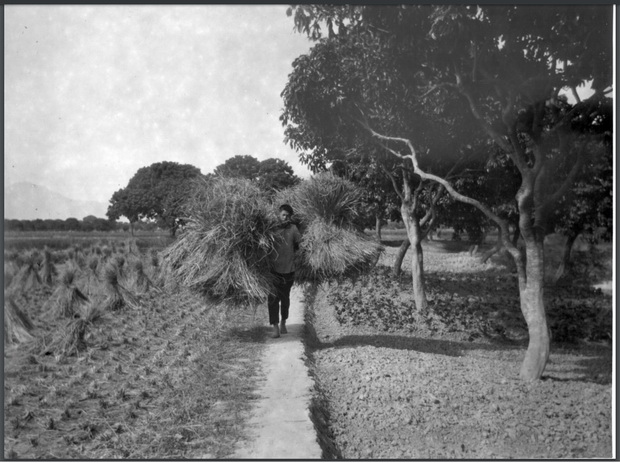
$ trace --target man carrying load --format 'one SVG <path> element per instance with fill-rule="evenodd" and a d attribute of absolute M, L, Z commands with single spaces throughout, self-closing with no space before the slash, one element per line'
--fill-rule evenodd
<path fill-rule="evenodd" d="M 279 207 L 278 217 L 281 223 L 276 232 L 276 238 L 274 244 L 274 251 L 271 257 L 271 270 L 274 277 L 274 290 L 268 297 L 269 324 L 273 326 L 272 338 L 277 338 L 287 333 L 286 324 L 290 303 L 290 291 L 294 282 L 295 272 L 294 260 L 295 252 L 299 246 L 301 235 L 296 225 L 290 221 L 293 214 L 292 206 L 284 204 Z"/>

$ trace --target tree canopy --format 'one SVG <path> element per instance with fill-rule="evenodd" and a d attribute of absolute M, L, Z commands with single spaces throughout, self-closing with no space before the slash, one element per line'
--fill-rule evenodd
<path fill-rule="evenodd" d="M 549 355 L 549 341 L 543 298 L 543 244 L 554 208 L 573 187 L 583 167 L 591 161 L 593 143 L 610 137 L 610 92 L 612 88 L 612 7 L 591 5 L 514 5 L 510 6 L 474 5 L 415 5 L 369 6 L 296 5 L 289 9 L 298 30 L 318 41 L 309 54 L 298 58 L 283 94 L 286 106 L 282 119 L 287 137 L 308 164 L 319 165 L 331 156 L 364 147 L 363 128 L 373 145 L 409 164 L 418 182 L 438 182 L 454 199 L 476 207 L 501 228 L 501 236 L 507 237 L 509 221 L 497 213 L 487 197 L 468 196 L 459 191 L 450 177 L 462 161 L 471 161 L 467 147 L 491 145 L 496 149 L 475 150 L 473 155 L 489 157 L 495 150 L 511 161 L 504 173 L 512 178 L 516 169 L 520 182 L 514 198 L 523 248 L 504 242 L 517 266 L 521 306 L 531 339 L 520 374 L 526 380 L 539 379 Z M 578 88 L 588 84 L 593 94 L 582 100 Z M 490 176 L 479 177 L 488 187 Z"/>
<path fill-rule="evenodd" d="M 291 166 L 284 160 L 276 158 L 270 158 L 260 162 L 258 183 L 261 188 L 270 191 L 279 191 L 297 184 L 301 180 L 295 175 Z"/>
<path fill-rule="evenodd" d="M 261 161 L 250 155 L 238 155 L 228 159 L 222 164 L 218 165 L 214 170 L 214 174 L 226 177 L 232 177 L 243 178 L 257 182 L 258 186 L 267 191 L 278 191 L 294 185 L 299 182 L 299 178 L 295 175 L 293 170 L 287 162 L 281 159 L 275 158 L 271 158 Z"/>
<path fill-rule="evenodd" d="M 237 155 L 227 159 L 224 163 L 217 166 L 214 170 L 214 174 L 226 177 L 232 177 L 245 178 L 249 180 L 257 180 L 259 176 L 260 166 L 260 161 L 251 155 Z"/>
<path fill-rule="evenodd" d="M 108 218 L 115 220 L 122 216 L 126 217 L 131 223 L 144 219 L 160 220 L 174 235 L 183 217 L 183 203 L 190 193 L 191 187 L 191 180 L 202 175 L 199 169 L 189 164 L 180 164 L 175 162 L 163 161 L 139 169 L 130 180 L 127 186 L 115 192 L 111 198 L 107 213 Z"/>

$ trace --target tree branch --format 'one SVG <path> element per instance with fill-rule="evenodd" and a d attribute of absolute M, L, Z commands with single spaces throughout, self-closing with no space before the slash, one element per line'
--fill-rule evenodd
<path fill-rule="evenodd" d="M 432 174 L 424 172 L 420 167 L 417 158 L 416 152 L 411 141 L 408 139 L 400 137 L 394 137 L 383 135 L 377 132 L 364 120 L 358 120 L 356 121 L 365 128 L 375 138 L 386 141 L 394 141 L 404 143 L 408 148 L 411 154 L 409 155 L 403 155 L 384 144 L 382 144 L 389 152 L 401 159 L 409 159 L 412 163 L 415 173 L 423 179 L 432 180 L 442 185 L 452 197 L 459 201 L 469 204 L 477 208 L 491 220 L 496 223 L 502 231 L 501 237 L 509 236 L 508 222 L 495 214 L 489 208 L 473 198 L 468 197 L 457 192 L 448 181 L 442 178 Z M 521 274 L 525 267 L 523 264 L 523 256 L 517 247 L 510 242 L 502 238 L 504 246 L 514 258 L 523 281 L 526 279 L 526 274 Z"/>
<path fill-rule="evenodd" d="M 571 86 L 570 88 L 571 92 L 577 103 L 579 103 L 582 101 L 576 90 L 575 86 Z"/>
<path fill-rule="evenodd" d="M 420 221 L 420 227 L 422 227 L 426 224 L 429 219 L 432 219 L 429 224 L 425 233 L 424 231 L 423 239 L 431 229 L 436 217 L 436 212 L 435 208 L 438 200 L 441 196 L 444 190 L 444 186 L 439 183 L 436 192 L 432 199 L 427 212 L 424 217 Z"/>
<path fill-rule="evenodd" d="M 414 212 L 417 208 L 418 201 L 420 195 L 423 190 L 424 182 L 420 181 L 414 191 L 412 201 L 412 209 Z"/>
<path fill-rule="evenodd" d="M 373 136 L 380 139 L 388 141 L 397 141 L 406 144 L 412 155 L 402 155 L 389 148 L 389 151 L 401 158 L 406 158 L 410 159 L 413 165 L 415 173 L 423 179 L 435 181 L 440 184 L 456 199 L 460 201 L 471 205 L 482 211 L 488 218 L 501 225 L 502 223 L 506 226 L 505 221 L 495 214 L 487 207 L 474 198 L 468 197 L 459 193 L 453 188 L 451 184 L 441 177 L 423 171 L 420 167 L 417 158 L 416 152 L 410 140 L 404 138 L 387 136 L 378 133 L 368 126 L 366 126 Z"/>
<path fill-rule="evenodd" d="M 529 170 L 529 166 L 527 164 L 527 159 L 524 150 L 519 142 L 518 137 L 516 130 L 516 126 L 512 124 L 512 126 L 508 128 L 509 132 L 509 137 L 512 149 L 506 151 L 515 164 L 517 168 L 522 175 Z"/>
<path fill-rule="evenodd" d="M 380 163 L 380 167 L 388 177 L 390 180 L 396 193 L 403 202 L 405 199 L 403 193 L 398 186 L 396 182 L 396 180 L 393 174 L 386 168 L 381 164 Z"/>

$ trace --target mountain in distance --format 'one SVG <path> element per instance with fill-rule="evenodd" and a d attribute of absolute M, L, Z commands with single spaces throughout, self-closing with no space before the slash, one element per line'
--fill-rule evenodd
<path fill-rule="evenodd" d="M 103 202 L 70 199 L 45 187 L 27 182 L 21 182 L 5 187 L 4 195 L 4 219 L 28 220 L 41 219 L 59 219 L 64 220 L 71 217 L 81 220 L 89 214 L 99 218 L 105 218 L 108 204 Z"/>

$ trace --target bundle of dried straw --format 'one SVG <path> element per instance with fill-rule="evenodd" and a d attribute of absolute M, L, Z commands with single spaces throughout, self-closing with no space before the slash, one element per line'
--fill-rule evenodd
<path fill-rule="evenodd" d="M 302 227 L 309 225 L 313 220 L 320 219 L 326 223 L 333 224 L 340 227 L 351 228 L 359 213 L 358 209 L 362 199 L 362 192 L 359 187 L 347 180 L 326 172 L 314 176 L 297 184 L 293 187 L 282 191 L 277 194 L 275 199 L 279 204 L 288 203 L 293 207 L 296 219 L 300 221 Z"/>
<path fill-rule="evenodd" d="M 89 298 L 85 295 L 75 286 L 74 282 L 77 270 L 78 269 L 72 264 L 63 270 L 60 279 L 60 283 L 46 302 L 42 305 L 42 310 L 46 317 L 49 317 L 54 319 L 62 317 L 74 317 L 79 311 L 81 306 L 88 302 Z"/>
<path fill-rule="evenodd" d="M 11 284 L 9 288 L 12 291 L 19 291 L 26 292 L 40 287 L 43 283 L 37 269 L 38 265 L 38 252 L 32 252 L 25 256 L 25 261 L 22 267 L 12 280 Z"/>
<path fill-rule="evenodd" d="M 134 309 L 138 309 L 140 304 L 140 299 L 119 282 L 119 268 L 116 262 L 109 262 L 104 269 L 104 288 L 106 295 L 104 306 L 107 310 L 114 311 L 126 308 Z"/>
<path fill-rule="evenodd" d="M 11 295 L 5 297 L 4 308 L 4 346 L 14 344 L 27 342 L 33 339 L 33 334 L 34 326 L 27 313 L 22 310 L 15 301 Z"/>
<path fill-rule="evenodd" d="M 291 189 L 280 192 L 276 197 L 277 202 L 290 204 L 294 209 L 302 234 L 300 250 L 296 259 L 296 281 L 320 281 L 326 279 L 335 279 L 359 273 L 376 263 L 383 249 L 379 243 L 368 237 L 356 228 L 355 223 L 362 197 L 362 191 L 353 183 L 329 173 L 322 173 L 302 182 Z"/>
<path fill-rule="evenodd" d="M 360 233 L 350 228 L 344 228 L 317 218 L 305 227 L 300 247 L 300 253 L 297 259 L 297 268 L 296 277 L 298 281 L 336 279 L 360 273 L 376 263 L 382 249 L 379 243 L 366 237 Z"/>
<path fill-rule="evenodd" d="M 254 304 L 262 302 L 267 296 L 272 286 L 268 257 L 273 248 L 274 230 L 277 225 L 272 207 L 257 185 L 245 179 L 217 177 L 208 180 L 199 178 L 194 182 L 193 195 L 186 204 L 187 219 L 185 228 L 179 239 L 163 252 L 162 269 L 180 284 L 200 293 L 216 303 L 226 302 L 244 304 Z"/>
<path fill-rule="evenodd" d="M 278 223 L 275 213 L 279 204 L 290 203 L 296 212 L 302 234 L 302 240 L 297 259 L 296 277 L 298 281 L 318 280 L 341 277 L 359 271 L 376 261 L 382 249 L 380 245 L 356 230 L 353 224 L 361 195 L 359 189 L 350 182 L 328 174 L 319 175 L 275 196 L 271 203 L 258 186 L 246 179 L 216 177 L 208 180 L 198 179 L 194 182 L 193 195 L 186 204 L 186 227 L 176 242 L 164 250 L 162 268 L 166 275 L 183 286 L 197 291 L 217 303 L 258 304 L 266 299 L 273 286 L 269 255 L 273 252 Z"/>

